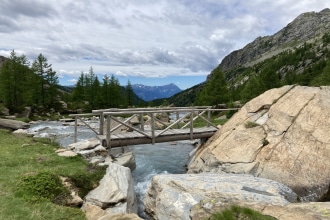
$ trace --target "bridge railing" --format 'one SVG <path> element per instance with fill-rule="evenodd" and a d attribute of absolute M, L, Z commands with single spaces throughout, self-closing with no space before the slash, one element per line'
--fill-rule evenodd
<path fill-rule="evenodd" d="M 171 129 L 190 129 L 190 135 L 193 140 L 193 135 L 194 123 L 198 118 L 205 122 L 207 127 L 211 126 L 217 129 L 219 128 L 211 122 L 211 112 L 224 111 L 237 110 L 237 108 L 223 109 L 215 109 L 210 106 L 196 106 L 194 107 L 177 107 L 155 108 L 135 108 L 121 109 L 115 108 L 109 109 L 93 110 L 91 114 L 73 114 L 69 116 L 75 117 L 74 141 L 77 142 L 77 138 L 78 130 L 77 131 L 78 120 L 81 121 L 97 135 L 106 135 L 106 145 L 111 148 L 111 134 L 117 130 L 124 126 L 145 136 L 151 139 L 153 144 L 154 144 L 157 137 Z M 98 131 L 90 126 L 83 119 L 83 117 L 99 117 L 99 127 Z M 164 122 L 156 117 L 162 114 L 175 114 L 175 120 L 168 122 Z M 149 129 L 147 132 L 144 119 L 145 115 L 150 117 L 150 122 Z M 139 126 L 134 126 L 129 122 L 136 117 L 139 119 Z M 156 122 L 157 122 L 163 125 L 164 129 L 157 129 Z M 115 121 L 118 125 L 111 128 L 111 121 Z M 126 116 L 124 121 L 118 119 L 118 116 Z"/>

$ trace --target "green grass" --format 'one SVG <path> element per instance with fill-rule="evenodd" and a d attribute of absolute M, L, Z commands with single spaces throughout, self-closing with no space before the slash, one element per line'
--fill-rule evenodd
<path fill-rule="evenodd" d="M 228 120 L 229 119 L 219 119 L 220 116 L 222 116 L 222 114 L 211 114 L 210 121 L 213 124 L 217 126 L 217 125 L 221 125 L 225 124 Z M 203 119 L 200 117 L 198 117 L 193 123 L 193 127 L 196 128 L 204 127 L 207 126 L 207 122 Z M 208 117 L 206 113 L 202 115 L 204 116 L 203 117 L 207 119 Z M 186 123 L 180 123 L 180 127 L 181 127 Z M 189 120 L 189 117 L 186 119 Z M 194 116 L 195 118 L 195 115 Z"/>
<path fill-rule="evenodd" d="M 40 199 L 40 197 L 35 197 L 38 199 L 29 199 L 28 197 L 39 190 L 39 194 L 41 185 L 47 198 L 51 192 L 45 192 L 48 186 L 43 185 L 42 178 L 49 179 L 49 175 L 56 176 L 65 176 L 74 179 L 74 182 L 80 182 L 79 190 L 81 189 L 82 196 L 95 187 L 104 174 L 104 169 L 92 168 L 98 172 L 90 172 L 91 168 L 80 156 L 70 158 L 60 157 L 54 152 L 58 146 L 45 139 L 39 140 L 21 135 L 16 135 L 4 130 L 0 130 L 0 216 L 0 220 L 5 219 L 32 219 L 36 220 L 40 219 L 85 219 L 84 215 L 79 208 L 73 208 L 57 205 L 49 199 Z M 23 185 L 24 181 L 28 181 L 28 185 Z M 50 186 L 57 183 L 49 182 Z M 38 182 L 35 184 L 30 184 L 34 181 Z M 39 187 L 33 188 L 34 185 Z"/>
<path fill-rule="evenodd" d="M 221 212 L 216 213 L 212 215 L 209 219 L 210 220 L 276 220 L 276 218 L 270 216 L 262 215 L 261 213 L 251 209 L 234 205 L 229 208 L 226 209 Z"/>

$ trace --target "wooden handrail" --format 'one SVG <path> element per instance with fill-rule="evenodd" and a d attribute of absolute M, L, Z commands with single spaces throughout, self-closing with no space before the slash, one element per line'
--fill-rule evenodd
<path fill-rule="evenodd" d="M 107 146 L 111 149 L 111 133 L 117 129 L 121 126 L 125 126 L 151 139 L 152 139 L 152 143 L 156 143 L 156 138 L 167 131 L 171 129 L 176 125 L 179 129 L 179 123 L 190 115 L 190 119 L 188 123 L 182 126 L 181 129 L 187 128 L 189 125 L 190 131 L 190 138 L 193 139 L 193 124 L 196 119 L 200 118 L 206 122 L 208 127 L 209 126 L 217 127 L 210 122 L 210 113 L 214 111 L 226 111 L 237 110 L 240 108 L 218 109 L 212 109 L 212 106 L 195 106 L 191 107 L 180 107 L 148 108 L 133 108 L 123 109 L 115 108 L 95 110 L 88 114 L 70 114 L 71 117 L 75 117 L 74 141 L 77 142 L 77 128 L 78 124 L 77 121 L 80 120 L 89 128 L 98 135 L 104 135 L 104 123 L 106 120 L 106 136 Z M 158 113 L 176 113 L 176 120 L 172 123 L 168 125 L 166 124 L 166 128 L 161 131 L 156 135 L 155 132 L 155 122 L 159 121 L 154 115 Z M 90 117 L 95 116 L 99 117 L 100 124 L 98 132 L 96 131 L 84 121 L 81 117 Z M 144 122 L 143 115 L 150 115 L 151 119 L 151 135 L 144 131 Z M 140 117 L 140 128 L 137 128 L 129 124 L 129 122 L 134 116 Z M 124 121 L 121 121 L 115 117 L 117 115 L 130 115 L 130 117 Z M 120 124 L 114 127 L 115 128 L 110 128 L 110 120 L 115 121 Z M 180 113 L 187 113 L 183 117 L 179 117 Z M 203 116 L 207 111 L 207 119 Z M 165 125 L 165 123 L 161 124 Z"/>

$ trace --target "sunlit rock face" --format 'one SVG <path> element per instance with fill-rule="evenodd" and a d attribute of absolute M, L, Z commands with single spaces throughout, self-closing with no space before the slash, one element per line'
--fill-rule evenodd
<path fill-rule="evenodd" d="M 270 90 L 257 97 L 246 104 L 203 146 L 198 150 L 188 167 L 188 173 L 200 173 L 204 172 L 219 173 L 251 174 L 255 176 L 270 179 L 285 184 L 296 192 L 302 201 L 317 201 L 324 198 L 329 191 L 330 175 L 330 87 L 317 87 L 285 86 L 280 88 Z"/>

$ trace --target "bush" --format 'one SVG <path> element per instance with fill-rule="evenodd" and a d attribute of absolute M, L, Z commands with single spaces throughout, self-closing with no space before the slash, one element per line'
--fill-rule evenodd
<path fill-rule="evenodd" d="M 16 195 L 28 201 L 33 202 L 38 202 L 43 200 L 47 200 L 59 204 L 65 204 L 66 200 L 70 195 L 68 190 L 63 185 L 61 179 L 57 176 L 48 172 L 42 172 L 35 175 L 26 176 L 22 177 L 22 179 L 18 186 L 19 189 Z"/>

